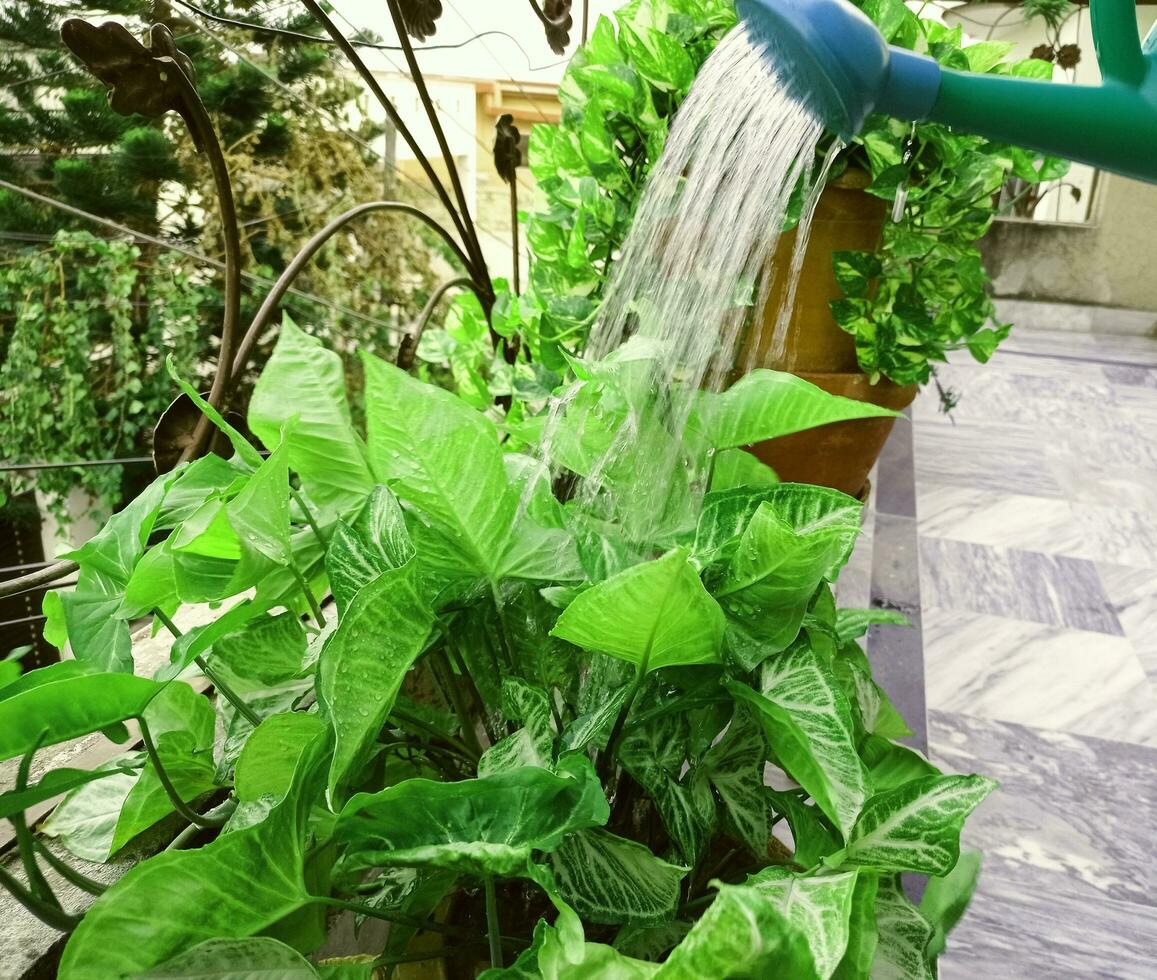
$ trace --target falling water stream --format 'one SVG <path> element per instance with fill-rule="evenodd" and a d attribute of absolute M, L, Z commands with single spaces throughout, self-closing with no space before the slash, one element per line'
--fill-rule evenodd
<path fill-rule="evenodd" d="M 798 187 L 811 188 L 803 204 L 790 276 L 770 344 L 773 359 L 782 338 L 806 244 L 808 224 L 835 149 L 817 165 L 816 151 L 825 127 L 776 66 L 776 53 L 749 35 L 742 23 L 724 38 L 705 63 L 678 112 L 661 157 L 651 171 L 630 230 L 615 264 L 587 350 L 587 362 L 620 371 L 629 363 L 633 390 L 646 396 L 629 400 L 625 419 L 584 474 L 575 496 L 579 503 L 594 501 L 607 473 L 615 467 L 617 493 L 632 496 L 632 510 L 659 521 L 676 467 L 681 466 L 680 444 L 697 389 L 720 390 L 733 376 L 741 350 L 758 348 L 745 331 L 759 329 L 775 271 L 768 268 Z M 540 450 L 548 464 L 558 462 L 559 423 L 574 408 L 572 395 L 564 395 L 553 408 Z M 659 424 L 669 438 L 651 438 Z M 634 473 L 624 487 L 623 469 Z"/>

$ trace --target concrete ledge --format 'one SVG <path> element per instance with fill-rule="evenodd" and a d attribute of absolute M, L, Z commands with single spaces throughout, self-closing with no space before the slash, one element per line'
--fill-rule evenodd
<path fill-rule="evenodd" d="M 1016 329 L 1104 333 L 1134 336 L 1157 337 L 1157 312 L 1143 310 L 999 297 L 995 301 L 998 315 L 1002 320 L 1012 323 Z"/>

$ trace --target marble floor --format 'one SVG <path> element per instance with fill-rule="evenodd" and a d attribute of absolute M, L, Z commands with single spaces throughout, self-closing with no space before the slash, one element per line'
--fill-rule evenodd
<path fill-rule="evenodd" d="M 986 851 L 980 890 L 941 962 L 943 978 L 1157 978 L 1157 339 L 1099 334 L 1016 331 L 987 366 L 960 359 L 940 370 L 940 383 L 960 399 L 950 418 L 941 413 L 935 388 L 924 392 L 913 407 L 913 449 L 928 747 L 932 759 L 949 771 L 986 773 L 1002 783 L 968 824 L 965 841 Z"/>

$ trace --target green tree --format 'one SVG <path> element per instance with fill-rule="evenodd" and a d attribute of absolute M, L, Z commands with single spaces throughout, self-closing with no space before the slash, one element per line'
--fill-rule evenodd
<path fill-rule="evenodd" d="M 58 32 L 65 18 L 116 19 L 140 36 L 150 23 L 164 23 L 194 65 L 198 88 L 230 162 L 247 272 L 268 278 L 278 274 L 307 237 L 328 218 L 358 202 L 381 197 L 386 170 L 369 142 L 376 134 L 368 122 L 351 135 L 347 120 L 359 94 L 325 44 L 189 19 L 164 0 L 106 0 L 88 5 L 56 0 L 11 0 L 0 11 L 0 178 L 152 236 L 219 257 L 221 240 L 208 165 L 174 113 L 159 119 L 119 115 L 111 109 L 105 89 L 63 46 Z M 104 458 L 136 454 L 147 448 L 148 433 L 174 392 L 164 372 L 164 354 L 175 352 L 185 374 L 205 378 L 213 366 L 211 337 L 219 328 L 222 302 L 216 270 L 150 242 L 108 242 L 116 233 L 0 188 L 0 457 L 8 460 Z M 367 346 L 387 350 L 398 341 L 396 327 L 420 308 L 432 284 L 432 247 L 409 223 L 377 216 L 334 240 L 297 284 L 322 303 L 291 295 L 284 306 L 340 351 Z M 112 505 L 120 495 L 120 471 L 93 469 L 38 472 L 35 485 L 60 494 L 79 484 Z M 275 5 L 268 14 L 249 0 L 205 0 L 211 12 L 300 32 L 312 26 L 294 5 Z M 258 287 L 244 296 L 242 322 L 254 313 L 264 291 Z M 26 488 L 29 478 L 19 478 L 8 489 Z"/>

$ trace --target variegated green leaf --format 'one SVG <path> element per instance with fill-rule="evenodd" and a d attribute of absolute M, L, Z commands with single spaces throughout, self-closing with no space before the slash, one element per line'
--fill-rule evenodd
<path fill-rule="evenodd" d="M 556 772 L 530 767 L 502 772 L 482 778 L 446 783 L 412 778 L 375 794 L 360 794 L 352 798 L 340 814 L 334 835 L 346 847 L 349 867 L 428 866 L 482 875 L 516 875 L 525 873 L 532 851 L 552 851 L 568 833 L 604 824 L 610 813 L 599 781 L 587 757 L 574 755 L 560 759 Z"/>
<path fill-rule="evenodd" d="M 206 941 L 152 969 L 137 975 L 136 980 L 317 980 L 319 974 L 312 964 L 294 949 L 274 939 L 266 937 L 248 937 L 240 939 L 213 939 Z"/>
<path fill-rule="evenodd" d="M 771 866 L 747 879 L 746 885 L 757 889 L 778 901 L 781 912 L 807 939 L 819 980 L 829 980 L 847 951 L 853 898 L 857 877 L 856 872 L 802 877 L 781 867 Z"/>
<path fill-rule="evenodd" d="M 386 486 L 376 486 L 364 508 L 352 525 L 340 521 L 333 533 L 325 557 L 326 570 L 339 614 L 343 615 L 359 589 L 390 568 L 401 567 L 414 556 L 415 551 L 406 527 L 402 510 L 392 492 Z"/>
<path fill-rule="evenodd" d="M 834 672 L 841 681 L 850 701 L 858 710 L 863 729 L 868 733 L 891 739 L 911 736 L 911 731 L 883 691 L 872 678 L 871 669 L 864 653 L 853 640 L 843 645 L 833 663 Z"/>
<path fill-rule="evenodd" d="M 646 846 L 599 829 L 590 829 L 567 836 L 549 857 L 559 895 L 587 921 L 599 923 L 649 923 L 662 921 L 672 916 L 679 898 L 679 883 L 690 869 L 671 864 L 656 857 Z"/>
<path fill-rule="evenodd" d="M 869 980 L 878 941 L 875 904 L 880 877 L 863 868 L 857 876 L 849 919 L 849 932 L 846 952 L 833 975 L 833 980 Z"/>
<path fill-rule="evenodd" d="M 817 588 L 826 577 L 832 577 L 846 561 L 860 529 L 860 504 L 847 496 L 834 507 L 829 506 L 833 490 L 784 484 L 768 493 L 780 492 L 782 500 L 762 502 L 751 517 L 727 566 L 718 574 L 708 574 L 707 585 L 726 613 L 728 621 L 726 640 L 729 653 L 744 671 L 753 669 L 762 659 L 787 647 L 796 638 Z M 794 489 L 802 492 L 783 496 L 782 492 Z"/>
<path fill-rule="evenodd" d="M 703 586 L 684 549 L 675 549 L 658 559 L 631 567 L 577 595 L 558 620 L 551 633 L 586 649 L 606 653 L 650 670 L 673 665 L 718 662 L 724 624 L 722 611 Z"/>
<path fill-rule="evenodd" d="M 855 746 L 851 707 L 827 663 L 807 646 L 800 644 L 766 661 L 761 672 L 759 693 L 739 682 L 724 682 L 733 695 L 756 709 L 771 749 L 783 767 L 810 795 L 846 838 L 852 828 L 867 797 L 867 779 Z"/>
<path fill-rule="evenodd" d="M 516 677 L 503 680 L 502 695 L 505 717 L 510 721 L 522 722 L 523 726 L 494 744 L 484 753 L 478 763 L 477 772 L 480 777 L 501 771 L 529 766 L 551 769 L 554 761 L 553 744 L 554 736 L 548 696 L 545 692 L 529 685 Z"/>
<path fill-rule="evenodd" d="M 652 796 L 667 831 L 687 864 L 694 865 L 708 841 L 716 821 L 716 804 L 708 781 L 699 766 L 691 767 L 686 773 L 682 772 L 687 755 L 686 717 L 668 715 L 640 727 L 620 743 L 618 758 L 628 772 Z"/>
<path fill-rule="evenodd" d="M 756 887 L 721 885 L 717 896 L 683 941 L 674 949 L 655 975 L 656 980 L 701 980 L 720 977 L 770 977 L 807 978 L 816 976 L 816 967 L 810 951 L 807 937 L 786 915 L 778 898 Z"/>
<path fill-rule="evenodd" d="M 402 567 L 389 569 L 360 590 L 320 654 L 318 670 L 318 695 L 323 715 L 335 732 L 335 745 L 327 791 L 332 806 L 339 806 L 339 791 L 365 757 L 394 704 L 405 675 L 424 648 L 434 618 L 418 588 L 416 562 L 412 560 Z"/>
<path fill-rule="evenodd" d="M 764 792 L 764 771 L 767 754 L 767 747 L 761 728 L 742 705 L 737 705 L 730 725 L 723 738 L 709 749 L 702 759 L 701 768 L 722 801 L 725 817 L 731 830 L 760 860 L 766 855 L 769 835 L 767 802 Z"/>
<path fill-rule="evenodd" d="M 959 837 L 965 820 L 975 807 L 997 787 L 998 783 L 985 777 L 973 776 L 934 776 L 922 778 L 877 795 L 867 802 L 848 839 L 845 861 L 852 863 L 887 870 L 920 872 L 932 875 L 946 875 L 953 869 L 959 856 Z"/>
<path fill-rule="evenodd" d="M 779 484 L 771 486 L 743 486 L 725 490 L 714 490 L 705 496 L 697 524 L 691 560 L 701 568 L 718 561 L 729 561 L 735 556 L 744 533 L 756 511 L 766 502 L 788 525 L 800 529 L 831 523 L 841 525 L 854 524 L 857 531 L 862 503 L 834 489 L 801 484 Z M 850 529 L 844 543 L 849 548 L 854 544 L 855 532 Z M 834 577 L 839 567 L 826 568 L 826 577 Z M 839 551 L 837 560 L 841 567 L 848 557 Z"/>
<path fill-rule="evenodd" d="M 593 744 L 601 748 L 605 747 L 611 728 L 623 705 L 629 692 L 629 685 L 624 685 L 608 695 L 603 701 L 590 711 L 580 715 L 564 729 L 560 742 L 562 751 L 580 751 Z"/>
<path fill-rule="evenodd" d="M 876 922 L 878 938 L 876 952 L 871 969 L 871 980 L 936 980 L 929 963 L 927 952 L 933 933 L 933 927 L 903 894 L 897 878 L 880 880 L 876 902 Z"/>

